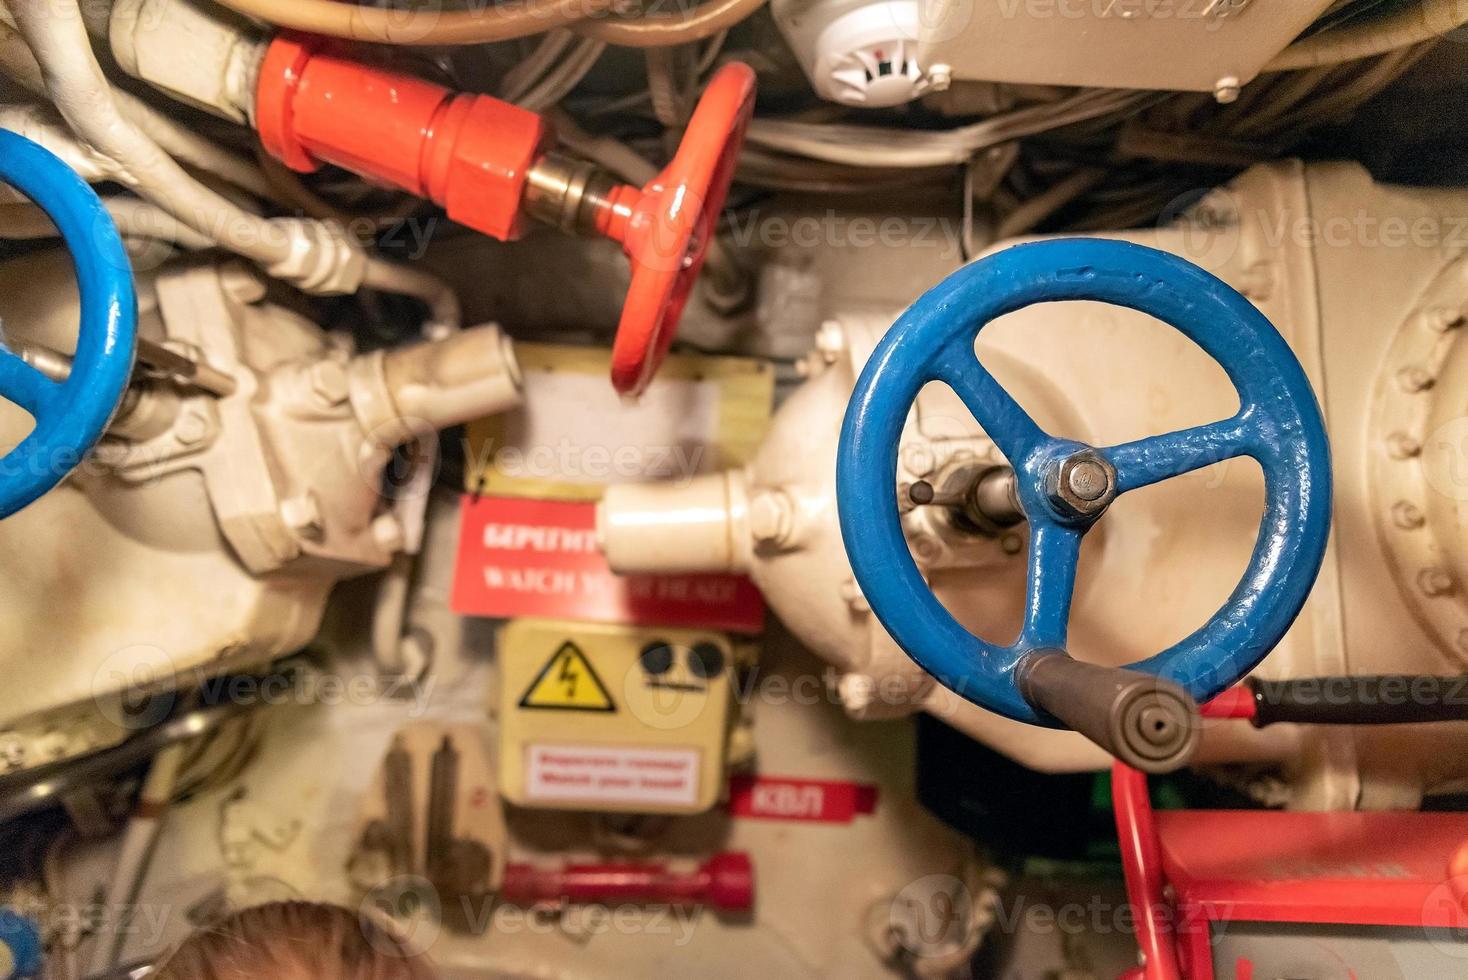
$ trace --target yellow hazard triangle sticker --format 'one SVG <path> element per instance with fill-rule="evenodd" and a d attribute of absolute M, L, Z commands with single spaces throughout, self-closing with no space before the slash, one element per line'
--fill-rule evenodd
<path fill-rule="evenodd" d="M 581 649 L 573 642 L 566 640 L 534 678 L 519 702 L 520 708 L 614 712 L 616 708 L 606 688 Z"/>

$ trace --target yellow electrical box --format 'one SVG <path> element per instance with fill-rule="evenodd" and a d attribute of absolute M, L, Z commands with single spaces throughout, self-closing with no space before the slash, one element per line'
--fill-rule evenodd
<path fill-rule="evenodd" d="M 499 637 L 500 683 L 497 700 L 500 725 L 499 774 L 502 795 L 513 804 L 531 808 L 685 814 L 707 810 L 718 801 L 723 781 L 734 688 L 734 656 L 728 637 L 713 632 L 518 618 L 503 626 Z"/>

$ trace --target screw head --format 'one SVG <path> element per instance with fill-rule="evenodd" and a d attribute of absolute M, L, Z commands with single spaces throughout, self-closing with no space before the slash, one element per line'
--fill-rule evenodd
<path fill-rule="evenodd" d="M 1099 453 L 1091 449 L 1084 449 L 1052 464 L 1046 477 L 1046 493 L 1048 500 L 1061 516 L 1069 518 L 1087 518 L 1099 515 L 1115 497 L 1116 475 L 1114 467 Z"/>

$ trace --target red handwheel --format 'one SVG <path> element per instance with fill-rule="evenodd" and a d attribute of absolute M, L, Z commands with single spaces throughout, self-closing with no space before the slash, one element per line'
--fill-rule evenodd
<path fill-rule="evenodd" d="M 593 164 L 550 150 L 555 138 L 547 119 L 490 96 L 455 92 L 426 81 L 359 62 L 344 48 L 312 37 L 277 36 L 262 58 L 254 116 L 263 146 L 292 169 L 308 173 L 329 162 L 377 182 L 429 198 L 444 208 L 451 219 L 504 241 L 519 238 L 532 216 L 567 231 L 604 235 L 621 242 L 632 263 L 631 283 L 614 343 L 611 374 L 615 389 L 626 395 L 640 395 L 667 353 L 692 286 L 700 272 L 753 109 L 756 73 L 743 63 L 729 63 L 717 72 L 698 103 L 673 162 L 643 188 L 623 185 Z"/>
<path fill-rule="evenodd" d="M 746 64 L 730 62 L 715 75 L 696 106 L 676 156 L 660 174 L 640 190 L 626 185 L 616 190 L 611 207 L 603 212 L 597 229 L 621 242 L 632 264 L 631 280 L 614 342 L 611 367 L 612 383 L 618 392 L 634 397 L 644 391 L 669 350 L 689 295 L 701 269 L 730 185 L 754 103 L 755 74 Z"/>

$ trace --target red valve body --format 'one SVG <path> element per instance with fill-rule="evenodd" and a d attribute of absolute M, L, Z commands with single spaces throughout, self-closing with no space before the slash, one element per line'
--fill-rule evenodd
<path fill-rule="evenodd" d="M 724 912 L 743 912 L 753 909 L 753 869 L 747 853 L 727 852 L 716 855 L 690 874 L 671 873 L 665 865 L 656 863 L 570 864 L 557 867 L 540 867 L 525 863 L 507 863 L 499 893 L 502 900 L 519 905 L 561 901 L 576 903 L 628 903 L 693 905 L 703 904 Z"/>
<path fill-rule="evenodd" d="M 377 69 L 336 54 L 318 42 L 281 36 L 271 43 L 262 64 L 256 102 L 256 124 L 266 149 L 296 171 L 313 172 L 323 163 L 335 164 L 369 179 L 431 199 L 445 209 L 451 219 L 502 240 L 517 238 L 528 222 L 520 208 L 529 171 L 551 138 L 549 127 L 541 116 L 489 96 L 456 93 L 426 81 Z"/>

